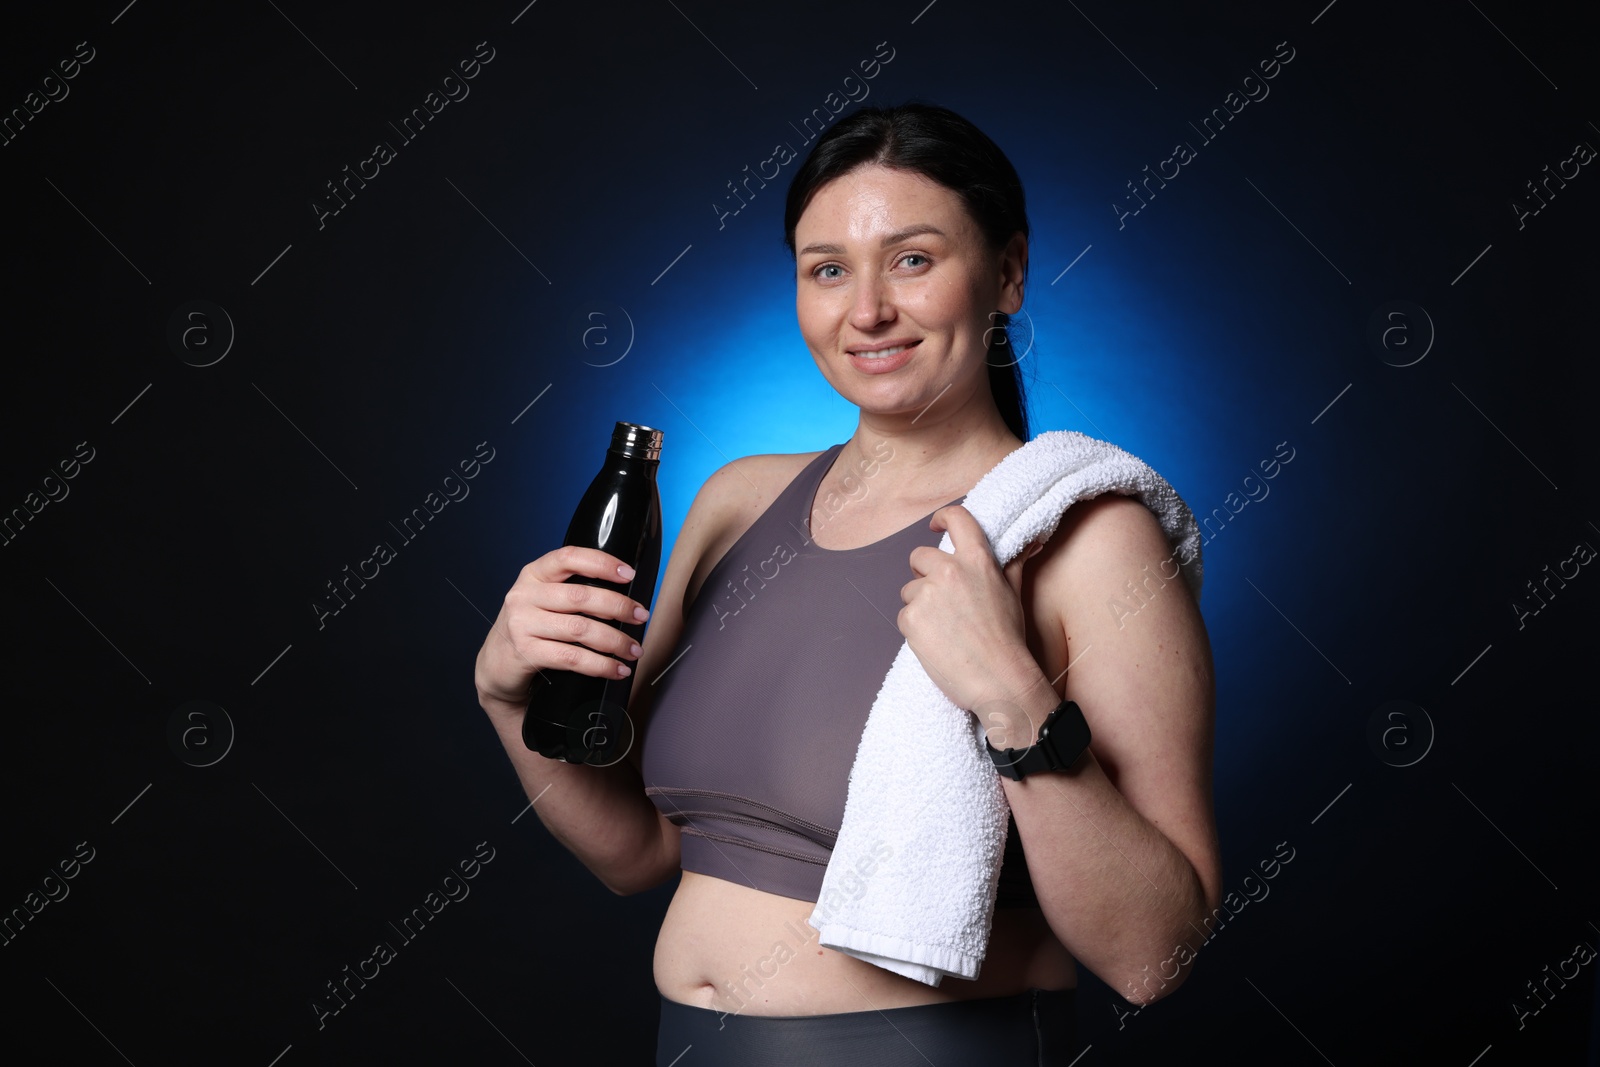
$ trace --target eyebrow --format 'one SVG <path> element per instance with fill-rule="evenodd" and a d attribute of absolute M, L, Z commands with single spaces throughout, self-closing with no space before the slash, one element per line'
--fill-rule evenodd
<path fill-rule="evenodd" d="M 914 225 L 885 236 L 881 243 L 882 247 L 887 247 L 913 237 L 928 234 L 946 236 L 943 231 L 930 224 Z M 838 255 L 846 254 L 844 248 L 835 244 L 816 243 L 807 246 L 800 250 L 799 255 L 813 254 Z"/>

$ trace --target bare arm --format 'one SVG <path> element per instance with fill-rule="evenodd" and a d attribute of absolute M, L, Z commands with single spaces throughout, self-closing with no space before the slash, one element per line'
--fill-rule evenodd
<path fill-rule="evenodd" d="M 1153 514 L 1132 498 L 1108 495 L 1071 507 L 1029 571 L 1022 555 L 1000 569 L 976 520 L 958 504 L 939 510 L 931 524 L 951 531 L 954 553 L 921 546 L 911 552 L 911 568 L 921 576 L 903 589 L 899 625 L 917 656 L 955 705 L 977 712 L 996 748 L 1026 748 L 1062 695 L 1078 703 L 1091 727 L 1091 747 L 1070 770 L 1003 781 L 1041 908 L 1054 933 L 1073 955 L 1131 1002 L 1146 1003 L 1172 990 L 1187 973 L 1186 963 L 1204 936 L 1199 932 L 1220 894 L 1220 861 L 1210 793 L 1214 699 L 1210 650 L 1202 620 Z M 1150 574 L 1148 600 L 1131 619 L 1107 610 L 1107 599 Z"/>
<path fill-rule="evenodd" d="M 653 685 L 682 636 L 684 593 L 702 555 L 721 527 L 731 478 L 743 479 L 729 464 L 711 476 L 697 495 L 673 548 L 637 660 L 629 650 L 631 639 L 617 627 L 582 617 L 582 613 L 631 623 L 638 602 L 614 591 L 563 582 L 572 573 L 617 580 L 618 559 L 599 550 L 566 548 L 553 550 L 526 566 L 509 592 L 476 660 L 475 681 L 481 705 L 490 719 L 540 820 L 550 832 L 613 892 L 627 894 L 651 888 L 670 877 L 679 867 L 678 829 L 658 812 L 645 794 L 639 767 L 641 740 L 654 692 Z M 616 655 L 636 670 L 627 712 L 633 727 L 633 743 L 627 757 L 608 767 L 595 767 L 548 759 L 526 748 L 522 738 L 522 724 L 535 674 L 543 668 L 571 670 L 597 677 L 617 676 Z"/>
<path fill-rule="evenodd" d="M 1205 939 L 1202 928 L 1221 895 L 1220 851 L 1211 802 L 1214 694 L 1210 648 L 1202 619 L 1154 516 L 1133 498 L 1107 496 L 1073 508 L 1041 556 L 1033 581 L 1029 621 L 1061 620 L 1040 626 L 1039 643 L 1055 645 L 1043 658 L 1073 664 L 1058 692 L 1080 705 L 1094 735 L 1090 750 L 1070 771 L 1003 781 L 1045 917 L 1069 951 L 1132 1003 L 1148 1003 L 1174 990 L 1189 973 L 1188 963 Z M 1021 674 L 1012 698 L 1031 721 L 1014 725 L 1010 748 L 1031 742 L 1039 724 L 1060 699 L 1036 661 Z M 1146 600 L 1133 617 L 1107 607 L 1128 580 L 1140 581 Z"/>

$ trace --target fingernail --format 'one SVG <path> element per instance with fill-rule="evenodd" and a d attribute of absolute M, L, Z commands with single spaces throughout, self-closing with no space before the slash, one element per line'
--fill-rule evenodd
<path fill-rule="evenodd" d="M 636 658 L 640 656 L 642 652 L 641 647 L 636 643 L 632 643 L 630 646 L 630 654 Z"/>
<path fill-rule="evenodd" d="M 624 564 L 620 564 L 617 569 L 620 576 L 626 580 L 630 580 L 634 578 L 636 572 L 631 566 Z"/>
<path fill-rule="evenodd" d="M 618 664 L 618 673 L 620 677 L 626 677 L 632 673 L 632 669 L 626 664 Z"/>
<path fill-rule="evenodd" d="M 650 614 L 649 610 L 643 607 L 636 606 L 633 613 L 636 620 L 641 621 L 645 621 L 649 618 Z"/>

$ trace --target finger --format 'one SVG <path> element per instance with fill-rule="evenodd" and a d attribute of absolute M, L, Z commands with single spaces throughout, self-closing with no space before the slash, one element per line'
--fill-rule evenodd
<path fill-rule="evenodd" d="M 620 594 L 577 583 L 540 583 L 527 593 L 508 600 L 517 631 L 536 637 L 565 641 L 577 640 L 607 652 L 618 652 L 635 640 L 621 629 L 619 624 L 637 627 L 641 622 L 634 613 L 643 606 Z M 601 628 L 599 643 L 592 638 L 597 635 L 596 627 Z"/>
<path fill-rule="evenodd" d="M 960 504 L 952 504 L 941 508 L 935 512 L 930 522 L 930 527 L 945 530 L 950 535 L 952 546 L 957 554 L 977 549 L 992 557 L 987 535 L 974 516 Z"/>
<path fill-rule="evenodd" d="M 515 695 L 526 681 L 547 670 L 565 670 L 593 677 L 615 679 L 625 677 L 635 669 L 637 657 L 625 655 L 619 658 L 577 644 L 554 640 L 540 640 L 524 636 L 516 640 L 496 626 L 495 631 L 502 640 L 499 645 L 516 661 L 516 666 L 508 675 L 509 661 L 502 658 L 493 669 L 508 693 Z"/>
<path fill-rule="evenodd" d="M 509 628 L 519 645 L 530 641 L 577 647 L 604 656 L 610 656 L 629 661 L 639 659 L 643 649 L 634 638 L 611 624 L 585 615 L 542 611 L 511 619 Z M 546 656 L 566 654 L 547 648 L 542 651 Z"/>
<path fill-rule="evenodd" d="M 645 613 L 642 605 L 620 594 L 575 583 L 558 584 L 534 583 L 531 588 L 513 590 L 507 597 L 501 613 L 510 634 L 560 641 L 578 641 L 607 653 L 630 656 L 629 646 L 637 640 L 619 627 L 625 625 L 637 632 L 644 622 L 636 613 Z"/>
<path fill-rule="evenodd" d="M 1031 553 L 1024 552 L 1019 554 L 1002 569 L 1006 580 L 1014 592 L 1020 597 L 1024 566 Z"/>
<path fill-rule="evenodd" d="M 530 699 L 537 699 L 539 689 L 552 683 L 541 673 L 547 670 L 565 670 L 597 678 L 621 679 L 632 673 L 633 665 L 577 644 L 539 639 L 524 635 L 513 637 L 507 620 L 500 620 L 493 629 L 493 636 L 484 649 L 486 657 L 480 688 L 508 704 L 523 705 Z"/>
<path fill-rule="evenodd" d="M 575 644 L 552 641 L 543 643 L 530 650 L 529 661 L 545 665 L 551 669 L 564 670 L 600 678 L 622 678 L 633 672 L 632 663 L 626 663 Z"/>
<path fill-rule="evenodd" d="M 1025 546 L 1003 569 L 1006 578 L 1020 595 L 1023 571 L 1027 561 L 1040 553 L 1045 548 L 1043 541 L 1034 541 Z"/>
<path fill-rule="evenodd" d="M 548 552 L 524 568 L 524 573 L 532 572 L 539 580 L 549 582 L 563 582 L 569 577 L 576 575 L 600 579 L 620 585 L 627 585 L 632 579 L 632 569 L 620 558 L 598 549 L 569 545 Z"/>
<path fill-rule="evenodd" d="M 577 611 L 631 623 L 645 622 L 651 615 L 644 604 L 621 591 L 609 587 L 612 579 L 607 577 L 607 564 L 596 564 L 596 558 L 609 561 L 616 558 L 597 550 L 568 546 L 546 555 L 524 567 L 506 598 L 508 603 L 518 600 L 549 611 Z M 597 586 L 581 581 L 568 581 L 571 577 L 598 578 L 607 586 Z M 561 562 L 563 555 L 569 552 L 570 564 Z M 599 576 L 584 572 L 600 569 Z M 573 570 L 574 565 L 584 570 Z"/>

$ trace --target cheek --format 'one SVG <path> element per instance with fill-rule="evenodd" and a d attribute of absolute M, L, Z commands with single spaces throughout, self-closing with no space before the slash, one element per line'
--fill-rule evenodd
<path fill-rule="evenodd" d="M 798 325 L 802 341 L 814 364 L 827 382 L 835 385 L 835 376 L 838 370 L 837 359 L 833 354 L 836 350 L 838 337 L 837 326 L 829 321 L 827 316 L 818 314 L 816 307 L 802 304 L 798 309 Z"/>
<path fill-rule="evenodd" d="M 946 331 L 963 329 L 973 314 L 971 295 L 962 286 L 941 280 L 930 282 L 902 293 L 897 305 L 902 311 L 912 316 L 923 328 Z"/>
<path fill-rule="evenodd" d="M 803 335 L 809 338 L 834 338 L 851 319 L 853 294 L 850 285 L 841 285 L 827 288 L 820 287 L 801 291 L 797 296 L 795 304 L 797 321 Z"/>
<path fill-rule="evenodd" d="M 933 286 L 919 296 L 914 304 L 903 305 L 922 327 L 948 334 L 951 346 L 948 358 L 957 359 L 970 348 L 986 349 L 991 318 L 988 313 L 995 309 L 982 306 L 975 293 L 963 281 Z"/>
<path fill-rule="evenodd" d="M 829 323 L 829 316 L 823 303 L 813 296 L 797 299 L 796 306 L 797 323 L 803 338 L 809 347 L 815 349 L 833 330 Z"/>

